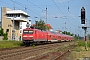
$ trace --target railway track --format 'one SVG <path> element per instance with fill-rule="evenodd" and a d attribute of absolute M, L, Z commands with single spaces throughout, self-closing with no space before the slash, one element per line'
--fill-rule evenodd
<path fill-rule="evenodd" d="M 59 47 L 57 51 L 53 51 L 48 53 L 41 56 L 37 56 L 37 57 L 33 59 L 29 59 L 32 60 L 68 60 L 66 59 L 65 59 L 65 55 L 66 57 L 69 53 L 70 55 L 70 53 L 72 50 L 72 49 L 76 47 L 76 44 L 71 44 L 71 45 L 64 47 Z"/>
<path fill-rule="evenodd" d="M 52 60 L 66 60 L 68 59 L 64 59 L 66 55 L 70 55 L 69 54 L 72 50 L 72 49 L 76 47 L 78 45 L 72 44 L 74 45 L 70 45 L 68 48 L 67 46 L 65 52 L 60 55 L 56 55 L 58 56 Z"/>
<path fill-rule="evenodd" d="M 0 51 L 0 60 L 19 60 L 17 59 L 22 60 L 22 59 L 25 60 L 30 60 L 28 59 L 32 60 L 31 59 L 33 60 L 33 58 L 40 57 L 42 57 L 37 59 L 37 60 L 45 57 L 48 56 L 48 52 L 50 55 L 51 52 L 55 53 L 56 52 L 51 51 L 54 50 L 57 48 L 59 49 L 63 46 L 61 45 L 70 44 L 68 45 L 73 44 L 69 42 L 65 42 L 63 43 L 59 43 L 51 44 L 41 45 L 33 47 L 24 47 L 19 49 L 18 47 L 18 49 L 14 49 L 8 50 Z M 57 53 L 58 54 L 60 55 L 62 53 Z"/>

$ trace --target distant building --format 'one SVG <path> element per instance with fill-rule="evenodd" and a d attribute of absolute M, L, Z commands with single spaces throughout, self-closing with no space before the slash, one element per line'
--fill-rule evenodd
<path fill-rule="evenodd" d="M 60 30 L 56 30 L 57 33 L 61 33 L 62 35 L 62 31 Z"/>
<path fill-rule="evenodd" d="M 53 29 L 51 25 L 50 24 L 46 24 L 44 25 L 48 26 L 50 31 L 53 31 Z"/>
<path fill-rule="evenodd" d="M 26 22 L 24 23 L 29 22 L 28 16 L 29 17 L 27 13 L 21 10 L 11 10 L 10 8 L 2 7 L 1 10 L 1 25 L 4 30 L 4 32 L 8 32 L 8 38 L 9 40 L 16 39 L 14 40 L 19 40 L 20 36 L 21 36 L 20 31 L 20 22 Z"/>
<path fill-rule="evenodd" d="M 30 20 L 27 22 L 20 22 L 20 34 L 22 34 L 23 30 L 24 29 L 28 27 L 26 26 L 27 24 L 28 23 L 30 28 L 31 24 L 31 20 Z"/>

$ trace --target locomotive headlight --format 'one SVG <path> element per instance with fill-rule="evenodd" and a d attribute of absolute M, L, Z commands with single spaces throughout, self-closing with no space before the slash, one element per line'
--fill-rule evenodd
<path fill-rule="evenodd" d="M 30 36 L 28 37 L 32 37 L 34 36 Z"/>
<path fill-rule="evenodd" d="M 28 36 L 24 36 L 22 37 L 26 37 Z"/>

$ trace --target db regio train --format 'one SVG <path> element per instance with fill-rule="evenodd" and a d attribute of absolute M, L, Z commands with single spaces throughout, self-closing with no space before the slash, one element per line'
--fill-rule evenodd
<path fill-rule="evenodd" d="M 37 29 L 30 27 L 31 28 L 27 28 L 23 29 L 22 37 L 22 41 L 24 45 L 33 45 L 31 44 L 39 42 L 43 43 L 54 42 L 67 41 L 73 41 L 74 39 L 74 37 L 72 36 L 67 35 L 54 32 L 50 31 L 45 31 L 38 29 Z"/>

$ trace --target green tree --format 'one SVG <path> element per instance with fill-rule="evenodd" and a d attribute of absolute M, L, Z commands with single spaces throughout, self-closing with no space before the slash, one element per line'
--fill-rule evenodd
<path fill-rule="evenodd" d="M 38 28 L 38 23 L 39 25 L 38 21 L 35 21 L 35 25 L 36 23 L 35 27 Z"/>
<path fill-rule="evenodd" d="M 67 35 L 71 35 L 70 32 L 67 32 Z"/>
<path fill-rule="evenodd" d="M 8 36 L 7 38 L 8 34 L 7 31 L 5 34 L 4 32 L 4 36 L 3 40 L 8 40 Z"/>
<path fill-rule="evenodd" d="M 45 30 L 46 30 L 45 22 L 42 20 L 40 20 L 38 26 L 40 29 Z"/>
<path fill-rule="evenodd" d="M 64 31 L 61 33 L 72 36 L 75 35 L 70 33 L 71 32 Z"/>
<path fill-rule="evenodd" d="M 61 33 L 65 34 L 67 32 L 65 31 Z"/>
<path fill-rule="evenodd" d="M 71 34 L 72 37 L 74 34 Z"/>
<path fill-rule="evenodd" d="M 48 29 L 49 31 L 49 28 L 41 18 L 40 21 L 35 21 L 35 26 L 33 27 L 35 27 L 42 30 L 47 30 Z"/>

